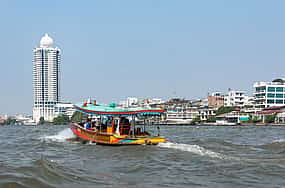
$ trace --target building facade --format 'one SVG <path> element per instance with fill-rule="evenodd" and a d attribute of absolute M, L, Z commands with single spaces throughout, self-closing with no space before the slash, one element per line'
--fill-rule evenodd
<path fill-rule="evenodd" d="M 224 106 L 231 107 L 240 107 L 244 106 L 245 100 L 245 92 L 243 91 L 230 90 L 226 96 L 224 98 Z"/>
<path fill-rule="evenodd" d="M 139 106 L 146 108 L 152 108 L 150 107 L 157 108 L 161 108 L 161 107 L 164 102 L 162 99 L 158 98 L 146 98 L 139 101 Z"/>
<path fill-rule="evenodd" d="M 224 95 L 220 92 L 214 92 L 216 93 L 212 93 L 209 97 L 208 95 L 208 106 L 212 108 L 216 108 L 223 107 L 224 105 Z"/>
<path fill-rule="evenodd" d="M 283 79 L 277 79 L 270 82 L 258 82 L 254 83 L 253 88 L 254 86 L 254 96 L 255 104 L 257 108 L 265 108 L 275 106 L 284 106 L 285 104 L 285 80 Z"/>
<path fill-rule="evenodd" d="M 67 103 L 59 102 L 61 103 L 57 103 L 54 107 L 54 116 L 56 117 L 60 115 L 65 115 L 69 117 L 70 118 L 71 118 L 75 111 L 75 110 L 72 103 Z"/>
<path fill-rule="evenodd" d="M 33 119 L 35 122 L 39 122 L 40 118 L 44 118 L 44 120 L 48 121 L 52 121 L 54 117 L 54 108 L 56 104 L 60 101 L 60 70 L 61 52 L 59 48 L 53 46 L 53 39 L 46 34 L 41 39 L 39 47 L 34 48 L 33 53 L 33 81 L 34 91 L 33 114 Z"/>
<path fill-rule="evenodd" d="M 164 103 L 164 107 L 163 107 L 166 111 L 165 123 L 168 124 L 188 124 L 192 122 L 194 118 L 195 118 L 199 115 L 198 108 L 199 107 L 195 107 L 192 105 L 192 101 L 183 99 L 175 98 L 174 99 L 170 99 L 170 100 Z"/>

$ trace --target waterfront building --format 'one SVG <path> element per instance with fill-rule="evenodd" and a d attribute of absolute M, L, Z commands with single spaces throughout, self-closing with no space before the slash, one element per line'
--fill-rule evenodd
<path fill-rule="evenodd" d="M 158 98 L 146 98 L 139 101 L 139 106 L 147 108 L 152 108 L 150 107 L 157 108 L 161 107 L 164 102 L 162 99 Z"/>
<path fill-rule="evenodd" d="M 54 108 L 54 116 L 56 117 L 60 115 L 65 115 L 69 117 L 70 118 L 71 118 L 75 111 L 75 110 L 72 103 L 67 103 L 59 102 L 61 103 L 57 103 Z"/>
<path fill-rule="evenodd" d="M 16 120 L 16 124 L 21 125 L 29 125 L 33 124 L 33 120 L 31 115 L 19 114 L 14 115 L 16 116 L 11 116 L 11 118 Z"/>
<path fill-rule="evenodd" d="M 126 103 L 127 106 L 125 107 L 134 107 L 138 105 L 138 98 L 134 97 L 128 97 Z"/>
<path fill-rule="evenodd" d="M 206 107 L 202 107 L 198 109 L 198 117 L 199 117 L 201 121 L 205 121 L 208 120 L 212 115 L 212 117 L 215 116 L 215 112 L 214 108 Z"/>
<path fill-rule="evenodd" d="M 240 108 L 240 111 L 243 112 L 249 113 L 253 114 L 261 110 L 258 108 L 256 108 L 255 101 L 253 96 L 245 96 L 245 99 L 244 106 Z"/>
<path fill-rule="evenodd" d="M 168 124 L 188 124 L 192 122 L 194 118 L 198 117 L 199 115 L 198 107 L 194 107 L 192 104 L 192 101 L 183 99 L 175 98 L 173 99 L 171 99 L 165 103 L 163 104 L 164 108 L 166 111 L 165 123 Z"/>
<path fill-rule="evenodd" d="M 208 105 L 208 98 L 204 98 L 206 99 L 196 99 L 191 101 L 192 106 L 200 108 L 201 107 L 207 107 Z"/>
<path fill-rule="evenodd" d="M 226 96 L 225 94 L 224 101 L 224 106 L 231 107 L 240 107 L 244 106 L 246 95 L 245 97 L 245 92 L 243 91 L 233 90 L 229 90 L 227 94 Z"/>
<path fill-rule="evenodd" d="M 127 97 L 127 99 L 123 101 L 119 101 L 118 105 L 124 108 L 137 107 L 138 107 L 139 103 L 139 99 L 135 97 Z"/>
<path fill-rule="evenodd" d="M 216 92 L 212 93 L 209 97 L 208 95 L 208 106 L 212 108 L 216 108 L 223 107 L 224 105 L 224 95 L 220 92 Z"/>
<path fill-rule="evenodd" d="M 285 104 L 285 79 L 276 79 L 271 82 L 258 82 L 254 83 L 253 88 L 254 86 L 254 96 L 256 107 L 261 109 L 264 108 L 276 106 L 284 106 Z"/>
<path fill-rule="evenodd" d="M 270 106 L 272 107 L 267 107 L 263 109 L 262 110 L 255 113 L 255 115 L 259 118 L 257 119 L 262 120 L 263 123 L 266 123 L 266 116 L 270 116 L 275 115 L 274 122 L 277 123 L 285 123 L 285 106 Z"/>
<path fill-rule="evenodd" d="M 44 120 L 48 121 L 52 121 L 54 117 L 54 108 L 56 104 L 60 101 L 60 69 L 61 51 L 58 47 L 53 47 L 53 39 L 46 34 L 41 38 L 40 46 L 33 49 L 33 81 L 34 91 L 33 114 L 33 119 L 35 122 L 39 122 L 40 118 L 44 118 Z"/>
<path fill-rule="evenodd" d="M 123 101 L 119 101 L 118 103 L 118 106 L 125 108 L 127 107 L 127 101 L 121 100 Z"/>
<path fill-rule="evenodd" d="M 241 111 L 234 111 L 227 113 L 216 116 L 216 125 L 236 125 L 241 123 L 244 122 L 248 121 L 250 118 L 249 114 L 240 112 Z"/>
<path fill-rule="evenodd" d="M 125 108 L 134 107 L 143 107 L 148 108 L 154 107 L 159 107 L 165 102 L 162 99 L 158 98 L 151 98 L 139 99 L 136 97 L 129 97 L 124 101 L 120 101 L 119 100 L 118 105 Z"/>
<path fill-rule="evenodd" d="M 252 107 L 256 106 L 255 105 L 254 97 L 252 96 L 245 96 L 244 105 L 245 106 Z"/>

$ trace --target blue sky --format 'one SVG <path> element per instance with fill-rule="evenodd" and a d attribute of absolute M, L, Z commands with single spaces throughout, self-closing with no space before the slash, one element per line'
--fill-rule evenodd
<path fill-rule="evenodd" d="M 32 80 L 32 49 L 39 44 L 40 38 L 47 32 L 54 40 L 56 45 L 62 49 L 62 98 L 68 101 L 77 102 L 90 97 L 96 98 L 99 102 L 108 103 L 124 99 L 128 96 L 147 97 L 160 97 L 166 99 L 170 97 L 177 96 L 190 99 L 206 97 L 208 92 L 219 91 L 225 91 L 229 88 L 248 91 L 250 95 L 254 81 L 269 81 L 275 78 L 284 76 L 285 48 L 285 10 L 285 1 L 245 0 L 234 1 L 222 0 L 203 0 L 199 1 L 185 0 L 97 0 L 84 1 L 56 0 L 42 1 L 32 0 L 28 1 L 2 0 L 0 4 L 0 29 L 1 71 L 0 78 L 2 87 L 0 101 L 0 114 L 26 113 L 31 114 L 33 93 Z"/>

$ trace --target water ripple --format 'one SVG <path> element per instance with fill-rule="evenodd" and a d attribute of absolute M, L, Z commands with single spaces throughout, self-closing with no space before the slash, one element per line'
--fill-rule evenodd
<path fill-rule="evenodd" d="M 179 127 L 166 126 L 161 128 L 161 133 L 167 137 L 171 142 L 160 144 L 156 146 L 136 146 L 112 147 L 74 142 L 72 132 L 65 126 L 55 126 L 21 127 L 6 126 L 0 128 L 0 188 L 12 187 L 21 188 L 45 187 L 50 188 L 58 187 L 63 188 L 92 187 L 123 187 L 128 188 L 139 187 L 151 187 L 155 188 L 166 187 L 177 187 L 181 188 L 196 187 L 259 187 L 263 188 L 282 187 L 285 183 L 283 176 L 285 172 L 285 127 L 191 127 L 187 126 Z"/>

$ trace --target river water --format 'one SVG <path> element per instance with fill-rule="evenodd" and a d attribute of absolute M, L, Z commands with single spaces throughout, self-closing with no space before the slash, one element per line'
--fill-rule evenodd
<path fill-rule="evenodd" d="M 130 146 L 114 147 L 80 143 L 74 140 L 72 133 L 66 126 L 40 126 L 36 127 L 22 126 L 0 126 L 0 188 L 31 188 L 35 187 L 46 188 L 57 187 L 61 188 L 96 187 L 112 187 L 125 188 L 134 187 L 138 188 L 147 187 L 151 188 L 166 187 L 212 187 L 224 188 L 245 187 L 262 187 L 266 188 L 275 187 L 285 187 L 285 127 L 256 127 L 252 126 L 244 127 L 239 126 L 235 127 L 183 126 L 161 126 L 161 133 L 167 137 L 170 142 L 152 146 Z"/>

